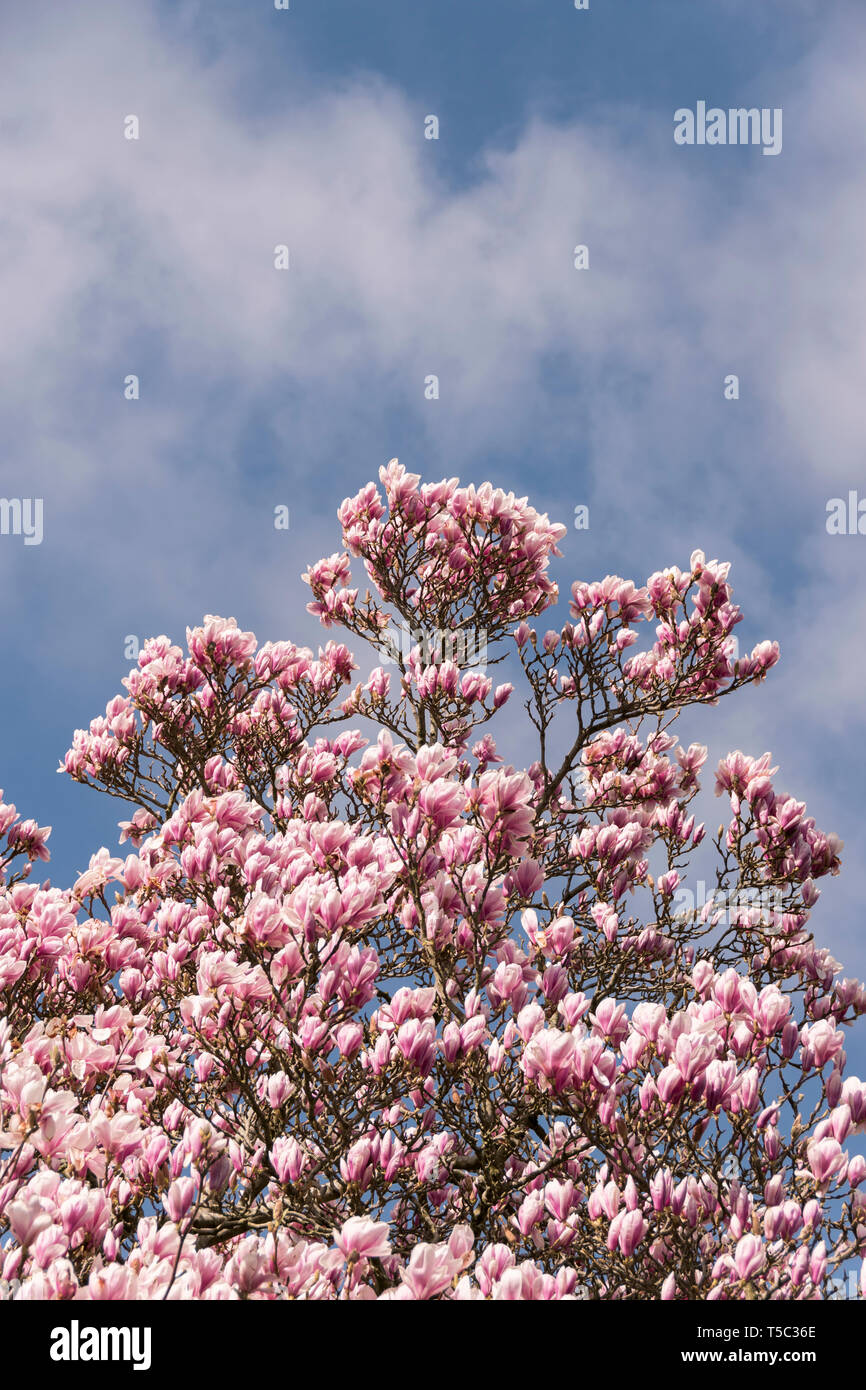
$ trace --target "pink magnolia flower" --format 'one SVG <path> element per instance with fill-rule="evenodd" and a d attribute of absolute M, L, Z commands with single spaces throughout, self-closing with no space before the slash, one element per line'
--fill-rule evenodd
<path fill-rule="evenodd" d="M 360 1216 L 347 1218 L 340 1230 L 334 1232 L 337 1247 L 346 1258 L 386 1258 L 391 1250 L 387 1223 L 374 1222 L 368 1218 Z"/>
<path fill-rule="evenodd" d="M 844 1159 L 839 1142 L 831 1137 L 808 1144 L 807 1155 L 809 1166 L 817 1182 L 822 1185 L 829 1182 L 844 1164 Z"/>
<path fill-rule="evenodd" d="M 414 1299 L 423 1300 L 433 1298 L 449 1286 L 455 1274 L 460 1268 L 460 1264 L 453 1259 L 447 1245 L 435 1245 L 423 1244 L 415 1247 L 411 1253 L 408 1265 L 401 1273 L 401 1278 Z"/>
<path fill-rule="evenodd" d="M 760 1237 L 752 1235 L 744 1235 L 737 1243 L 734 1258 L 734 1264 L 738 1277 L 743 1280 L 749 1280 L 763 1269 L 766 1259 L 766 1252 Z"/>

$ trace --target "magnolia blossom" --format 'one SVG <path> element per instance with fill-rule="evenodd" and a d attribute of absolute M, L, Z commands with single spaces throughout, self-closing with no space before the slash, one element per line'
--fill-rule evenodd
<path fill-rule="evenodd" d="M 846 1032 L 866 1009 L 866 992 L 818 942 L 820 879 L 839 872 L 841 847 L 777 781 L 770 753 L 731 752 L 715 769 L 715 793 L 727 801 L 717 895 L 688 911 L 689 859 L 706 839 L 697 801 L 707 748 L 675 739 L 693 704 L 710 704 L 766 677 L 780 653 L 769 640 L 735 660 L 732 631 L 742 620 L 726 565 L 700 552 L 639 582 L 617 576 L 571 583 L 565 617 L 551 568 L 566 528 L 492 484 L 424 483 L 394 460 L 339 509 L 340 547 L 307 569 L 311 611 L 336 635 L 316 652 L 287 640 L 260 642 L 233 619 L 208 614 L 179 647 L 165 634 L 150 639 L 104 712 L 73 733 L 63 772 L 124 802 L 119 853 L 100 847 L 68 889 L 30 876 L 48 856 L 48 832 L 0 798 L 0 1280 L 25 1300 L 331 1300 L 814 1299 L 826 1296 L 840 1267 L 866 1259 L 866 1160 L 852 1149 L 866 1128 L 866 1084 L 847 1071 Z M 508 660 L 507 682 L 429 656 L 424 623 L 438 632 L 484 630 L 488 663 Z M 532 713 L 515 767 L 497 749 L 495 720 L 513 690 Z M 402 621 L 423 634 L 397 671 L 382 670 L 388 632 Z M 719 902 L 738 904 L 722 923 Z"/>

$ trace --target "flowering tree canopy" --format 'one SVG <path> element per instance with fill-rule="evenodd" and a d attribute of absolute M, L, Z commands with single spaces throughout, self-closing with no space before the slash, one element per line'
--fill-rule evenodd
<path fill-rule="evenodd" d="M 101 849 L 69 890 L 29 880 L 50 832 L 0 806 L 0 1275 L 28 1299 L 813 1299 L 826 1296 L 834 1270 L 866 1255 L 866 1162 L 844 1146 L 866 1127 L 866 1083 L 845 1074 L 844 1028 L 866 1010 L 866 994 L 813 939 L 808 923 L 821 876 L 838 873 L 840 843 L 776 786 L 770 758 L 733 753 L 718 765 L 714 789 L 730 806 L 717 840 L 714 892 L 694 910 L 677 906 L 687 864 L 706 834 L 690 810 L 707 749 L 679 744 L 669 728 L 679 712 L 763 679 L 779 652 L 767 641 L 736 661 L 729 569 L 695 550 L 686 568 L 653 573 L 641 587 L 617 577 L 572 584 L 568 622 L 545 633 L 532 625 L 559 597 L 548 566 L 566 529 L 492 485 L 423 484 L 394 461 L 339 510 L 344 547 L 304 574 L 320 622 L 385 653 L 395 620 L 438 631 L 485 630 L 489 664 L 521 666 L 529 766 L 506 765 L 490 730 L 515 689 L 447 659 L 425 665 L 422 645 L 353 685 L 354 653 L 334 639 L 316 654 L 289 641 L 267 642 L 216 616 L 187 633 L 187 654 L 163 636 L 150 640 L 105 713 L 75 735 L 64 772 L 129 803 L 127 858 Z M 362 559 L 372 590 L 351 588 L 351 556 Z"/>

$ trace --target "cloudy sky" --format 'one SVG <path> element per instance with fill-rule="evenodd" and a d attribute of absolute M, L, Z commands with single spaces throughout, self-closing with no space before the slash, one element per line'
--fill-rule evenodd
<path fill-rule="evenodd" d="M 779 639 L 783 659 L 764 685 L 691 719 L 680 735 L 708 741 L 714 759 L 730 748 L 775 753 L 781 784 L 846 841 L 844 873 L 824 889 L 815 928 L 851 973 L 866 974 L 866 830 L 863 823 L 866 536 L 826 533 L 828 499 L 866 491 L 866 266 L 862 253 L 866 208 L 866 11 L 842 0 L 589 1 L 539 0 L 295 0 L 282 12 L 268 0 L 29 2 L 0 19 L 5 72 L 0 88 L 0 408 L 2 497 L 44 499 L 43 544 L 0 536 L 7 653 L 0 672 L 0 784 L 22 813 L 54 825 L 52 874 L 62 883 L 115 834 L 119 808 L 54 773 L 74 729 L 102 710 L 125 673 L 124 638 L 166 632 L 176 641 L 206 613 L 230 614 L 264 639 L 319 640 L 299 577 L 309 561 L 339 546 L 334 509 L 394 455 L 426 479 L 493 480 L 570 525 L 577 504 L 590 506 L 589 531 L 570 530 L 555 575 L 561 586 L 613 572 L 638 580 L 668 564 L 686 565 L 694 547 L 731 562 L 743 644 Z M 759 147 L 677 146 L 673 112 L 698 103 L 783 110 L 783 151 L 766 158 Z M 290 246 L 290 271 L 274 270 L 274 245 Z M 290 531 L 273 529 L 276 505 L 290 507 Z M 140 377 L 140 400 L 123 398 L 127 375 Z M 589 270 L 574 269 L 575 245 L 589 246 Z M 740 400 L 725 400 L 724 378 L 738 375 Z M 439 376 L 439 400 L 425 400 L 425 377 Z M 123 138 L 127 116 L 138 117 L 139 140 Z M 720 811 L 710 796 L 703 809 L 714 827 Z M 431 114 L 440 138 L 424 139 Z"/>

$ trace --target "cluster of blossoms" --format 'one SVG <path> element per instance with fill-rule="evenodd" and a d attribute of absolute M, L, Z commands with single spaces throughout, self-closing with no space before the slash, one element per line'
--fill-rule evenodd
<path fill-rule="evenodd" d="M 719 891 L 772 890 L 773 911 L 735 913 L 720 931 L 710 902 L 686 914 L 672 908 L 689 856 L 706 836 L 691 810 L 707 750 L 678 744 L 666 727 L 679 711 L 761 679 L 778 654 L 769 643 L 734 662 L 728 568 L 693 554 L 689 571 L 573 586 L 570 623 L 541 635 L 527 621 L 557 602 L 547 568 L 563 530 L 511 495 L 449 483 L 425 486 L 396 464 L 339 509 L 347 552 L 363 559 L 377 595 L 351 590 L 349 554 L 323 559 L 306 574 L 320 620 L 377 644 L 396 616 L 456 626 L 469 614 L 524 672 L 539 755 L 524 771 L 503 762 L 491 732 L 470 738 L 506 702 L 512 686 L 408 655 L 394 691 L 383 669 L 347 692 L 357 665 L 348 647 L 266 643 L 215 616 L 187 634 L 187 654 L 164 637 L 151 640 L 104 715 L 76 734 L 62 770 L 129 803 L 117 857 L 102 848 L 68 891 L 28 881 L 49 833 L 0 806 L 0 1277 L 27 1299 L 810 1299 L 826 1297 L 836 1271 L 866 1258 L 866 1162 L 852 1144 L 866 1129 L 866 1084 L 846 1073 L 845 1028 L 866 1010 L 866 992 L 816 943 L 807 925 L 821 878 L 839 871 L 839 844 L 775 787 L 769 757 L 728 756 L 715 775 L 732 817 L 717 839 Z M 633 654 L 638 621 L 658 621 L 653 647 Z M 557 764 L 548 754 L 565 725 L 568 748 Z"/>

